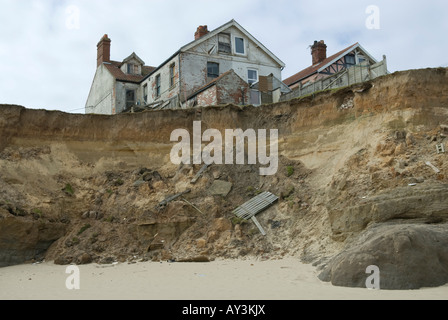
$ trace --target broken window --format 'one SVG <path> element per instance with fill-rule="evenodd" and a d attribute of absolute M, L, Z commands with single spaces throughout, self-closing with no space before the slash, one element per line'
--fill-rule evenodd
<path fill-rule="evenodd" d="M 170 65 L 170 88 L 174 86 L 175 84 L 175 65 L 174 63 Z"/>
<path fill-rule="evenodd" d="M 251 84 L 258 82 L 258 71 L 253 69 L 249 69 L 248 72 L 248 81 L 249 85 L 253 85 Z"/>
<path fill-rule="evenodd" d="M 245 50 L 244 39 L 239 37 L 235 37 L 235 52 L 239 54 L 245 54 Z"/>
<path fill-rule="evenodd" d="M 356 64 L 356 62 L 355 55 L 348 55 L 345 57 L 346 67 L 348 68 Z"/>
<path fill-rule="evenodd" d="M 207 65 L 207 74 L 208 78 L 215 78 L 219 77 L 219 64 L 214 62 L 208 62 Z"/>
<path fill-rule="evenodd" d="M 148 99 L 148 86 L 146 83 L 143 88 L 143 99 L 146 104 L 148 102 L 147 97 Z"/>
<path fill-rule="evenodd" d="M 133 90 L 126 90 L 126 108 L 128 108 L 132 107 L 135 103 L 135 91 Z"/>
<path fill-rule="evenodd" d="M 132 74 L 133 72 L 133 65 L 128 63 L 127 66 L 127 72 L 128 74 Z"/>
<path fill-rule="evenodd" d="M 156 85 L 155 90 L 155 94 L 157 98 L 160 97 L 161 93 L 161 78 L 160 74 L 158 75 L 157 75 L 155 79 Z"/>
<path fill-rule="evenodd" d="M 218 52 L 221 53 L 230 54 L 231 52 L 231 45 L 230 34 L 228 34 L 222 33 L 218 35 Z"/>

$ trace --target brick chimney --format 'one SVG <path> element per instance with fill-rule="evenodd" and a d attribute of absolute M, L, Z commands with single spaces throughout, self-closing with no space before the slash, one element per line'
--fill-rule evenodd
<path fill-rule="evenodd" d="M 324 40 L 320 40 L 322 41 L 314 41 L 314 43 L 311 47 L 312 63 L 313 65 L 317 64 L 321 62 L 327 58 L 327 46 L 324 42 Z"/>
<path fill-rule="evenodd" d="M 196 40 L 209 33 L 207 25 L 203 25 L 205 26 L 199 26 L 196 31 L 194 37 L 195 35 L 195 40 Z"/>
<path fill-rule="evenodd" d="M 98 67 L 104 62 L 110 62 L 110 56 L 111 40 L 109 39 L 107 34 L 105 34 L 101 39 L 97 45 L 97 67 Z"/>

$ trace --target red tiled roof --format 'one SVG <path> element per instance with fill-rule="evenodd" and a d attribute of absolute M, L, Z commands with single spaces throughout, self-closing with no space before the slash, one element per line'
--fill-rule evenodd
<path fill-rule="evenodd" d="M 351 49 L 357 45 L 359 44 L 357 43 L 354 44 L 327 58 L 320 63 L 317 64 L 309 67 L 284 80 L 283 82 L 287 85 L 290 86 L 297 82 L 310 76 L 315 73 L 323 66 L 331 62 L 341 55 L 345 52 Z"/>
<path fill-rule="evenodd" d="M 109 70 L 112 75 L 112 76 L 116 78 L 116 80 L 128 82 L 139 83 L 143 80 L 145 76 L 146 76 L 156 69 L 155 67 L 147 66 L 143 66 L 142 71 L 142 75 L 137 75 L 127 74 L 123 72 L 120 68 L 122 66 L 122 62 L 114 61 L 110 61 L 110 65 L 109 63 L 104 63 L 105 67 Z"/>

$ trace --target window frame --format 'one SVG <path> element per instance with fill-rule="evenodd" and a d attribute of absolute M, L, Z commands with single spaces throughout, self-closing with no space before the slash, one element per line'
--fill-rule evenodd
<path fill-rule="evenodd" d="M 345 56 L 345 62 L 346 66 L 352 66 L 356 65 L 356 56 L 352 54 L 349 54 Z M 348 61 L 348 57 L 353 58 L 352 62 L 354 63 L 349 63 Z"/>
<path fill-rule="evenodd" d="M 240 55 L 245 56 L 246 54 L 246 46 L 245 39 L 243 37 L 235 36 L 233 40 L 234 44 L 234 52 L 236 55 Z M 243 49 L 243 53 L 237 51 L 238 47 L 237 43 L 237 39 L 241 39 L 242 41 Z"/>
<path fill-rule="evenodd" d="M 208 61 L 207 64 L 207 78 L 215 79 L 219 77 L 220 75 L 220 64 L 216 62 L 212 61 Z M 215 74 L 210 73 L 210 65 L 212 64 L 217 66 L 217 73 Z"/>
<path fill-rule="evenodd" d="M 231 34 L 225 33 L 221 33 L 219 34 L 218 35 L 218 53 L 227 54 L 231 54 L 232 52 L 232 39 Z M 224 37 L 228 38 L 228 44 L 227 42 L 219 41 Z M 224 50 L 222 50 L 222 48 L 227 48 Z"/>
<path fill-rule="evenodd" d="M 159 74 L 155 76 L 155 95 L 156 99 L 160 97 L 161 95 L 161 75 Z"/>
<path fill-rule="evenodd" d="M 259 82 L 259 73 L 257 69 L 252 68 L 248 68 L 247 71 L 247 82 L 249 85 L 253 85 L 255 83 Z M 252 71 L 256 73 L 256 77 L 255 81 L 252 82 L 252 83 L 249 81 L 254 80 L 249 78 L 249 73 Z"/>
<path fill-rule="evenodd" d="M 173 88 L 175 85 L 175 63 L 172 63 L 169 68 L 170 70 L 170 80 L 169 78 L 170 83 L 169 84 L 170 88 Z"/>
<path fill-rule="evenodd" d="M 146 83 L 143 87 L 143 101 L 146 103 L 148 103 L 148 84 Z"/>
<path fill-rule="evenodd" d="M 132 103 L 133 106 L 136 102 L 136 97 L 135 92 L 136 94 L 135 90 L 131 89 L 126 89 L 126 107 L 127 109 L 130 105 L 129 103 L 133 102 Z M 128 100 L 128 94 L 131 93 L 132 93 L 132 96 L 133 100 Z"/>
<path fill-rule="evenodd" d="M 133 67 L 134 65 L 130 63 L 127 63 L 127 73 L 129 74 L 133 74 L 132 71 L 133 71 Z"/>

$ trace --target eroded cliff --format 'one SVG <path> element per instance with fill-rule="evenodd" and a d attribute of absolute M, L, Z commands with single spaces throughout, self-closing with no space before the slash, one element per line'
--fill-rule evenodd
<path fill-rule="evenodd" d="M 448 117 L 448 69 L 427 69 L 395 73 L 364 84 L 321 93 L 298 100 L 259 107 L 220 106 L 185 110 L 157 111 L 113 116 L 77 115 L 5 105 L 0 105 L 0 266 L 20 263 L 32 259 L 54 260 L 60 264 L 146 260 L 203 261 L 216 258 L 238 258 L 249 256 L 271 259 L 294 256 L 313 263 L 322 271 L 320 278 L 338 285 L 364 286 L 366 266 L 378 265 L 382 272 L 382 287 L 393 289 L 440 285 L 448 282 L 447 220 L 448 216 L 447 153 L 436 153 L 436 144 L 446 144 Z M 259 176 L 259 165 L 211 165 L 195 185 L 190 182 L 202 165 L 173 165 L 169 156 L 174 143 L 170 141 L 171 131 L 181 128 L 192 131 L 193 121 L 201 121 L 203 129 L 279 129 L 279 170 L 274 176 Z M 278 203 L 256 217 L 268 232 L 264 238 L 253 223 L 239 220 L 232 215 L 232 210 L 262 191 L 269 191 L 281 197 Z M 157 205 L 168 197 L 188 189 L 192 191 L 161 207 Z M 217 180 L 232 188 L 227 195 L 214 188 Z M 423 270 L 434 270 L 434 276 L 423 276 L 418 272 L 431 273 Z M 438 174 L 428 165 L 428 161 L 438 169 Z"/>

